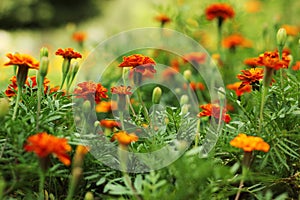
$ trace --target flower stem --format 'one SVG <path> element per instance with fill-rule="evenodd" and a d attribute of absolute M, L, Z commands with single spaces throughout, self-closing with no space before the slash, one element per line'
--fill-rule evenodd
<path fill-rule="evenodd" d="M 39 200 L 44 200 L 44 189 L 45 175 L 43 171 L 41 169 L 40 171 L 40 175 L 39 190 Z"/>
<path fill-rule="evenodd" d="M 36 121 L 36 128 L 37 132 L 39 128 L 39 118 L 41 107 L 41 100 L 42 94 L 44 90 L 43 86 L 44 78 L 45 77 L 39 76 L 38 79 L 38 94 L 37 92 L 38 98 L 37 110 Z"/>
<path fill-rule="evenodd" d="M 143 113 L 147 121 L 150 122 L 150 120 L 149 116 L 148 111 L 143 101 L 140 90 L 138 87 L 137 92 L 138 98 L 141 103 L 142 107 L 144 112 Z"/>
<path fill-rule="evenodd" d="M 199 142 L 200 132 L 200 128 L 201 122 L 200 117 L 197 122 L 197 125 L 195 139 L 195 143 L 194 147 L 197 147 Z"/>
<path fill-rule="evenodd" d="M 19 87 L 18 85 L 17 97 L 15 103 L 15 104 L 12 120 L 14 121 L 16 118 L 17 113 L 19 105 L 19 103 L 22 93 L 22 87 Z"/>
<path fill-rule="evenodd" d="M 121 124 L 122 131 L 123 130 L 125 130 L 124 121 L 124 115 L 123 111 L 119 111 L 119 116 Z"/>

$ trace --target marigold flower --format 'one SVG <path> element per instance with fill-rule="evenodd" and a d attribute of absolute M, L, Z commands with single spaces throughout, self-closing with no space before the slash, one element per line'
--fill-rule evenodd
<path fill-rule="evenodd" d="M 149 76 L 149 74 L 153 75 L 151 74 L 156 73 L 156 70 L 155 70 L 153 65 L 139 65 L 141 66 L 136 66 L 134 69 L 134 71 L 140 73 L 144 75 Z"/>
<path fill-rule="evenodd" d="M 34 69 L 38 70 L 39 68 L 39 62 L 37 61 L 32 57 L 30 55 L 24 54 L 15 53 L 15 54 L 8 53 L 6 56 L 11 60 L 3 65 L 6 65 L 4 66 L 13 65 L 18 65 L 20 67 L 25 67 L 29 69 Z"/>
<path fill-rule="evenodd" d="M 194 91 L 199 90 L 204 91 L 205 89 L 205 85 L 203 83 L 199 82 L 198 83 L 194 82 L 190 82 L 190 85 L 189 83 L 190 88 Z M 186 91 L 187 88 L 187 86 L 185 83 L 183 87 Z"/>
<path fill-rule="evenodd" d="M 286 25 L 282 25 L 281 28 L 284 28 L 286 31 L 287 35 L 293 36 L 297 36 L 299 32 L 299 28 L 296 26 L 289 25 L 285 24 Z"/>
<path fill-rule="evenodd" d="M 265 52 L 265 53 L 260 55 L 257 59 L 257 63 L 259 66 L 263 66 L 277 70 L 283 68 L 288 68 L 290 60 L 290 58 L 287 53 L 283 52 L 282 56 L 282 60 L 279 59 L 279 54 L 276 50 L 275 52 Z"/>
<path fill-rule="evenodd" d="M 247 84 L 248 85 L 246 85 L 242 87 L 241 88 L 242 82 L 235 82 L 237 83 L 229 84 L 226 86 L 227 88 L 235 91 L 237 96 L 241 96 L 244 93 L 249 92 L 247 93 L 251 92 L 252 88 L 252 86 Z"/>
<path fill-rule="evenodd" d="M 96 112 L 100 112 L 105 113 L 113 111 L 111 110 L 116 110 L 117 108 L 117 103 L 114 101 L 105 102 L 107 101 L 102 101 L 98 104 L 97 104 L 95 108 Z"/>
<path fill-rule="evenodd" d="M 86 32 L 75 32 L 74 34 L 73 32 L 72 38 L 74 41 L 79 42 L 84 42 L 86 40 L 87 36 Z"/>
<path fill-rule="evenodd" d="M 100 103 L 102 98 L 108 98 L 107 92 L 108 90 L 99 83 L 89 82 L 83 82 L 78 84 L 74 91 L 74 96 L 75 94 L 76 98 L 82 98 L 86 100 L 89 100 L 94 99 L 97 104 Z"/>
<path fill-rule="evenodd" d="M 157 21 L 161 22 L 162 26 L 167 23 L 171 22 L 171 20 L 167 15 L 163 14 L 160 14 L 156 16 L 155 19 Z"/>
<path fill-rule="evenodd" d="M 51 154 L 55 155 L 62 163 L 68 166 L 71 163 L 69 155 L 66 153 L 71 151 L 71 146 L 67 143 L 67 139 L 63 138 L 59 138 L 49 134 L 42 132 L 43 133 L 38 133 L 29 137 L 27 140 L 27 144 L 24 147 L 25 150 L 29 152 L 34 152 L 38 157 L 43 158 L 44 158 Z"/>
<path fill-rule="evenodd" d="M 8 97 L 12 97 L 15 96 L 17 91 L 18 91 L 17 80 L 16 76 L 14 76 L 10 79 L 11 83 L 5 91 L 5 95 Z M 25 85 L 30 88 L 35 89 L 38 87 L 37 80 L 36 76 L 30 76 L 32 77 L 27 77 L 26 82 L 25 80 Z M 44 84 L 43 82 L 44 87 L 44 91 L 45 95 L 47 93 L 50 81 L 46 78 L 44 78 Z"/>
<path fill-rule="evenodd" d="M 130 95 L 133 93 L 129 90 L 131 90 L 131 87 L 129 86 L 125 86 L 121 85 L 121 86 L 112 87 L 111 89 L 111 93 L 113 94 L 124 95 Z"/>
<path fill-rule="evenodd" d="M 228 18 L 233 18 L 235 14 L 234 10 L 233 9 L 229 4 L 223 3 L 214 3 L 216 4 L 212 4 L 206 8 L 206 12 L 205 10 L 207 20 L 212 20 L 216 18 L 221 18 L 219 19 L 226 20 Z"/>
<path fill-rule="evenodd" d="M 82 55 L 79 53 L 74 51 L 73 48 L 65 48 L 64 50 L 60 48 L 56 51 L 55 55 L 58 55 L 62 56 L 62 57 L 67 59 L 70 60 L 74 58 L 74 59 L 81 58 L 82 58 Z"/>
<path fill-rule="evenodd" d="M 300 61 L 295 62 L 297 63 L 292 67 L 292 70 L 300 70 Z"/>
<path fill-rule="evenodd" d="M 126 56 L 123 57 L 123 61 L 120 65 L 119 63 L 119 67 L 129 67 L 136 68 L 138 66 L 153 65 L 151 66 L 156 65 L 155 61 L 151 58 L 150 57 L 139 54 L 135 54 L 131 55 L 126 57 Z"/>
<path fill-rule="evenodd" d="M 221 109 L 219 105 L 215 104 L 206 104 L 204 105 L 199 106 L 204 110 L 198 114 L 198 117 L 211 116 L 217 119 L 221 118 L 220 117 L 220 109 Z M 221 116 L 223 121 L 227 123 L 229 123 L 231 119 L 230 115 L 225 112 L 228 111 L 224 108 L 223 107 Z"/>
<path fill-rule="evenodd" d="M 248 58 L 244 60 L 244 64 L 252 68 L 254 68 L 258 66 L 258 62 L 257 64 L 258 59 L 256 58 Z"/>
<path fill-rule="evenodd" d="M 243 37 L 242 35 L 238 34 L 235 34 L 231 35 L 223 39 L 222 43 L 225 48 L 233 49 L 237 47 L 237 46 L 246 47 L 250 47 L 252 46 L 252 42 L 249 40 Z"/>
<path fill-rule="evenodd" d="M 263 79 L 264 73 L 263 75 L 264 69 L 260 68 L 252 68 L 247 70 L 242 70 L 240 71 L 244 74 L 239 74 L 238 73 L 237 78 L 242 81 L 242 83 L 240 87 L 241 88 L 246 85 L 251 85 L 256 84 L 261 80 Z"/>
<path fill-rule="evenodd" d="M 196 64 L 201 64 L 205 63 L 206 59 L 206 54 L 201 52 L 192 52 L 188 54 L 187 54 L 182 57 L 184 63 L 191 62 L 189 63 Z"/>
<path fill-rule="evenodd" d="M 246 11 L 246 12 L 251 13 L 255 13 L 260 11 L 261 9 L 261 2 L 257 0 L 247 0 L 249 1 L 245 2 L 245 6 L 244 7 Z"/>
<path fill-rule="evenodd" d="M 106 120 L 104 119 L 100 121 L 101 126 L 104 126 L 102 127 L 113 129 L 111 128 L 117 127 L 117 128 L 121 127 L 121 126 L 120 122 L 118 122 L 114 120 Z"/>
<path fill-rule="evenodd" d="M 243 149 L 246 152 L 251 152 L 255 150 L 266 152 L 268 152 L 270 148 L 269 144 L 265 142 L 262 138 L 253 136 L 247 136 L 246 134 L 242 133 L 239 134 L 239 135 L 232 140 L 230 141 L 230 145 L 235 147 Z"/>
<path fill-rule="evenodd" d="M 137 136 L 133 133 L 128 134 L 126 131 L 120 131 L 116 133 L 112 136 L 111 140 L 112 142 L 116 140 L 118 141 L 120 145 L 124 145 L 126 146 L 132 143 L 133 142 L 139 141 L 138 140 L 138 136 Z"/>

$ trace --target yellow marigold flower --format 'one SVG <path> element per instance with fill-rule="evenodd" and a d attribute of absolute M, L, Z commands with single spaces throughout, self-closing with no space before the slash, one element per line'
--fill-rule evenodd
<path fill-rule="evenodd" d="M 246 134 L 242 133 L 239 134 L 239 135 L 232 140 L 230 141 L 230 145 L 234 147 L 240 148 L 244 150 L 246 152 L 251 152 L 255 150 L 266 152 L 268 152 L 270 148 L 269 144 L 265 142 L 262 138 L 253 136 L 247 136 Z"/>

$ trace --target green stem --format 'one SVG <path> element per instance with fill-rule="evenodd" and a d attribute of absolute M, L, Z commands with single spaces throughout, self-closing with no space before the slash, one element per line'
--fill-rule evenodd
<path fill-rule="evenodd" d="M 21 98 L 22 92 L 22 86 L 21 88 L 18 84 L 17 98 L 16 98 L 14 110 L 12 120 L 14 121 L 16 118 L 17 113 L 19 105 L 19 102 Z"/>
<path fill-rule="evenodd" d="M 45 175 L 43 171 L 41 169 L 40 171 L 40 175 L 39 190 L 39 200 L 44 200 L 44 189 Z"/>
<path fill-rule="evenodd" d="M 199 142 L 200 132 L 200 128 L 201 122 L 200 117 L 197 122 L 197 125 L 195 139 L 195 143 L 194 147 L 197 147 Z"/>
<path fill-rule="evenodd" d="M 150 122 L 150 118 L 149 117 L 148 111 L 143 101 L 140 90 L 138 87 L 137 92 L 138 98 L 142 106 L 144 112 L 143 113 L 147 121 Z"/>
<path fill-rule="evenodd" d="M 39 126 L 39 119 L 41 107 L 41 100 L 42 94 L 44 90 L 43 84 L 44 80 L 44 77 L 40 76 L 39 75 L 38 82 L 38 101 L 37 108 L 36 123 L 36 129 L 38 132 Z"/>
<path fill-rule="evenodd" d="M 218 25 L 218 29 L 217 42 L 217 48 L 220 55 L 222 58 L 221 53 L 222 55 L 222 48 L 221 44 L 222 40 L 222 30 L 223 18 L 218 18 L 218 22 L 217 20 Z"/>
<path fill-rule="evenodd" d="M 123 111 L 119 111 L 119 116 L 121 124 L 121 129 L 124 130 L 125 130 L 124 121 L 124 115 Z"/>

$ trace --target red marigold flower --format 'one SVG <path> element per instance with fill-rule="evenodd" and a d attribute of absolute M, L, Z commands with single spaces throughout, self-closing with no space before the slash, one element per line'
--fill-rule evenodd
<path fill-rule="evenodd" d="M 156 70 L 155 70 L 153 65 L 145 64 L 147 65 L 143 65 L 137 66 L 134 68 L 135 72 L 137 72 L 143 74 L 143 75 L 148 73 L 148 77 L 150 73 L 151 74 L 156 73 Z"/>
<path fill-rule="evenodd" d="M 292 70 L 300 70 L 300 61 L 295 62 L 297 63 L 292 67 Z"/>
<path fill-rule="evenodd" d="M 74 34 L 73 32 L 72 38 L 74 41 L 79 42 L 84 42 L 86 40 L 87 36 L 86 32 L 75 32 Z"/>
<path fill-rule="evenodd" d="M 160 14 L 156 16 L 155 19 L 157 21 L 161 22 L 162 26 L 163 25 L 167 23 L 171 22 L 171 20 L 167 15 L 163 14 Z"/>
<path fill-rule="evenodd" d="M 235 91 L 237 96 L 241 96 L 244 93 L 249 92 L 247 93 L 251 92 L 252 88 L 252 86 L 247 84 L 248 85 L 246 85 L 242 87 L 241 88 L 242 82 L 235 82 L 237 83 L 229 84 L 228 83 L 227 88 Z"/>
<path fill-rule="evenodd" d="M 6 56 L 11 60 L 3 65 L 6 65 L 4 66 L 13 65 L 18 65 L 20 67 L 25 67 L 29 69 L 34 69 L 38 70 L 39 68 L 39 62 L 37 61 L 32 57 L 30 55 L 24 54 L 15 53 L 15 54 L 8 53 Z"/>
<path fill-rule="evenodd" d="M 187 54 L 182 57 L 183 58 L 183 62 L 185 63 L 189 62 L 193 64 L 201 64 L 205 63 L 206 59 L 206 54 L 201 52 L 192 52 L 188 54 Z"/>
<path fill-rule="evenodd" d="M 279 53 L 275 51 L 276 52 L 265 52 L 265 53 L 260 55 L 257 59 L 257 63 L 259 66 L 263 66 L 277 70 L 281 68 L 288 68 L 290 60 L 290 58 L 287 53 L 285 53 L 283 52 L 282 56 L 282 60 L 279 59 Z"/>
<path fill-rule="evenodd" d="M 119 144 L 127 146 L 128 145 L 132 143 L 133 142 L 139 141 L 138 140 L 138 136 L 137 136 L 133 133 L 128 134 L 126 131 L 120 131 L 116 133 L 112 136 L 111 140 L 112 142 L 116 140 L 120 143 Z"/>
<path fill-rule="evenodd" d="M 17 80 L 16 76 L 14 76 L 10 79 L 11 81 L 11 85 L 10 83 L 7 89 L 6 88 L 5 94 L 8 98 L 9 97 L 15 96 L 17 91 L 18 91 Z M 30 88 L 35 89 L 37 89 L 38 85 L 37 86 L 37 81 L 36 76 L 30 76 L 32 77 L 27 77 L 26 82 L 25 80 L 25 85 Z M 44 78 L 44 84 L 43 82 L 44 87 L 44 91 L 45 95 L 47 93 L 50 81 L 46 78 Z"/>
<path fill-rule="evenodd" d="M 131 88 L 132 87 L 128 86 L 127 87 L 122 85 L 120 86 L 112 87 L 111 89 L 111 93 L 121 95 L 130 95 L 133 93 L 129 90 L 131 90 Z"/>
<path fill-rule="evenodd" d="M 150 57 L 139 54 L 133 54 L 135 55 L 125 56 L 123 57 L 123 61 L 120 65 L 119 63 L 119 67 L 129 67 L 136 68 L 137 66 L 152 65 L 152 66 L 156 65 L 155 61 L 151 58 Z"/>
<path fill-rule="evenodd" d="M 263 79 L 264 73 L 263 75 L 264 69 L 260 68 L 252 68 L 247 70 L 242 70 L 240 71 L 244 74 L 239 74 L 238 73 L 237 78 L 242 81 L 242 83 L 240 87 L 241 88 L 246 85 L 249 85 L 256 84 L 261 80 Z"/>
<path fill-rule="evenodd" d="M 74 51 L 73 48 L 67 48 L 63 50 L 64 49 L 59 48 L 56 52 L 55 55 L 59 55 L 62 56 L 62 57 L 70 60 L 74 58 L 74 59 L 81 58 L 82 58 L 82 55 L 79 53 Z"/>
<path fill-rule="evenodd" d="M 207 7 L 205 11 L 207 20 L 212 20 L 216 18 L 220 18 L 220 19 L 224 20 L 228 18 L 233 18 L 235 14 L 234 10 L 233 9 L 229 4 L 223 3 L 216 3 Z"/>
<path fill-rule="evenodd" d="M 244 60 L 244 64 L 252 68 L 254 68 L 258 66 L 258 62 L 257 64 L 258 59 L 256 58 L 248 58 Z"/>
<path fill-rule="evenodd" d="M 215 104 L 206 104 L 204 105 L 199 106 L 204 110 L 198 114 L 198 117 L 209 116 L 211 116 L 217 119 L 221 118 L 220 117 L 220 109 L 221 109 L 219 105 Z M 223 121 L 227 123 L 229 123 L 231 119 L 230 115 L 225 112 L 228 111 L 224 108 L 223 107 L 221 116 Z"/>
<path fill-rule="evenodd" d="M 101 126 L 104 126 L 102 127 L 113 129 L 111 128 L 117 127 L 117 128 L 121 127 L 121 123 L 114 120 L 106 120 L 104 119 L 100 121 Z"/>
<path fill-rule="evenodd" d="M 253 136 L 247 136 L 246 134 L 240 133 L 239 135 L 232 140 L 230 141 L 230 145 L 234 147 L 240 148 L 244 150 L 246 152 L 251 152 L 255 150 L 266 152 L 268 152 L 270 148 L 269 144 L 265 142 L 262 138 Z"/>
<path fill-rule="evenodd" d="M 231 35 L 223 39 L 222 43 L 225 48 L 227 48 L 232 49 L 238 47 L 236 46 L 247 47 L 251 47 L 252 45 L 251 41 L 245 38 L 240 34 L 234 34 L 232 35 Z"/>
<path fill-rule="evenodd" d="M 66 142 L 68 141 L 64 138 L 58 138 L 52 135 L 42 132 L 43 133 L 38 133 L 29 137 L 27 140 L 27 144 L 24 147 L 25 150 L 29 152 L 34 152 L 38 157 L 43 158 L 44 158 L 51 154 L 55 155 L 62 163 L 68 166 L 71 163 L 69 155 L 66 153 L 71 151 L 71 146 Z"/>
<path fill-rule="evenodd" d="M 99 83 L 89 82 L 83 82 L 78 84 L 74 91 L 74 96 L 75 94 L 76 98 L 82 98 L 86 100 L 89 100 L 94 99 L 97 104 L 100 103 L 102 98 L 108 98 L 107 92 L 108 90 Z"/>

